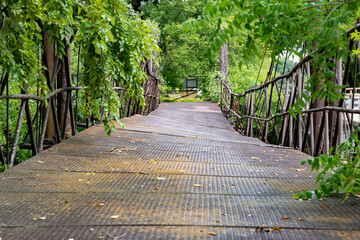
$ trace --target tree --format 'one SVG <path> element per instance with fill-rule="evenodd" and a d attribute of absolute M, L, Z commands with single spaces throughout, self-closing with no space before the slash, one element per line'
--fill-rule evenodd
<path fill-rule="evenodd" d="M 204 4 L 200 1 L 193 0 L 187 1 L 178 0 L 172 1 L 167 0 L 163 1 L 146 1 L 141 8 L 143 17 L 154 21 L 158 23 L 161 30 L 159 47 L 160 46 L 162 50 L 161 59 L 161 72 L 166 84 L 173 88 L 182 88 L 184 78 L 191 76 L 202 76 L 213 71 L 216 66 L 216 61 L 210 60 L 207 54 L 208 44 L 211 40 L 212 33 L 215 28 L 211 27 L 192 33 L 185 33 L 182 28 L 182 22 L 191 17 L 195 17 L 200 14 Z"/>
<path fill-rule="evenodd" d="M 82 101 L 87 105 L 82 107 L 89 113 L 99 115 L 100 109 L 99 101 L 95 100 L 101 97 L 105 103 L 105 114 L 110 120 L 117 117 L 118 99 L 112 85 L 121 85 L 128 89 L 128 96 L 142 96 L 143 90 L 141 85 L 147 77 L 139 62 L 152 58 L 154 53 L 159 51 L 155 41 L 144 21 L 131 14 L 129 9 L 125 3 L 119 0 L 92 0 L 88 1 L 68 0 L 46 0 L 38 2 L 5 0 L 1 4 L 0 14 L 2 26 L 0 33 L 0 48 L 5 50 L 0 52 L 0 67 L 5 68 L 10 80 L 15 83 L 17 88 L 28 92 L 35 88 L 41 89 L 40 94 L 44 96 L 53 90 L 57 76 L 56 72 L 61 64 L 66 73 L 62 80 L 58 78 L 58 83 L 62 85 L 65 78 L 67 85 L 71 84 L 71 58 L 70 54 L 71 48 L 82 49 L 80 57 L 84 70 L 80 84 L 87 87 L 86 91 L 87 101 Z M 40 59 L 39 53 L 44 53 Z"/>
<path fill-rule="evenodd" d="M 313 92 L 312 99 L 321 99 L 327 96 L 329 101 L 337 101 L 340 97 L 334 83 L 330 83 L 334 76 L 327 70 L 332 67 L 334 63 L 326 60 L 336 57 L 345 59 L 351 53 L 346 51 L 348 43 L 347 38 L 346 29 L 340 26 L 354 20 L 360 5 L 360 1 L 323 1 L 293 0 L 282 2 L 272 0 L 268 1 L 255 0 L 251 1 L 238 0 L 234 1 L 222 0 L 206 2 L 201 18 L 187 20 L 184 28 L 193 28 L 210 25 L 217 21 L 218 24 L 217 33 L 210 46 L 213 53 L 219 51 L 221 47 L 231 37 L 235 35 L 235 29 L 237 29 L 245 36 L 246 41 L 241 58 L 241 62 L 246 62 L 260 56 L 264 47 L 266 47 L 271 55 L 272 60 L 277 61 L 277 56 L 282 56 L 284 49 L 300 58 L 305 54 L 312 54 L 312 52 L 317 50 L 320 54 L 313 54 L 313 64 L 316 64 L 316 68 L 321 70 L 312 75 L 309 90 Z M 326 79 L 323 83 L 316 80 L 318 79 Z M 317 22 L 312 20 L 317 18 Z M 330 40 L 328 36 L 333 36 Z M 342 51 L 338 52 L 339 47 Z"/>
<path fill-rule="evenodd" d="M 45 98 L 57 88 L 74 86 L 71 73 L 72 65 L 79 65 L 81 73 L 78 84 L 85 87 L 85 94 L 81 94 L 81 109 L 85 117 L 92 115 L 105 120 L 105 130 L 109 133 L 117 128 L 109 123 L 119 119 L 119 97 L 113 86 L 124 87 L 126 91 L 126 98 L 131 97 L 138 100 L 137 105 L 144 106 L 143 85 L 148 76 L 142 65 L 147 59 L 153 59 L 159 50 L 157 43 L 146 22 L 133 14 L 126 3 L 120 0 L 91 0 L 87 1 L 71 0 L 48 0 L 38 1 L 14 0 L 5 0 L 0 3 L 0 67 L 5 77 L 0 79 L 0 96 L 4 91 L 5 87 L 10 83 L 6 90 L 11 94 L 31 94 L 38 99 Z M 75 134 L 76 124 L 75 119 L 71 118 L 63 122 L 57 121 L 65 116 L 75 116 L 65 112 L 65 105 L 69 105 L 69 112 L 73 111 L 71 91 L 64 91 L 62 95 L 57 98 L 51 97 L 40 106 L 30 102 L 34 114 L 42 105 L 43 109 L 42 118 L 38 121 L 39 129 L 46 132 L 45 137 L 60 141 L 69 129 Z M 11 121 L 10 132 L 16 124 L 21 126 L 24 113 L 31 118 L 31 114 L 28 114 L 27 100 L 22 100 L 17 103 L 10 99 L 11 108 L 9 114 L 16 120 L 15 114 L 19 112 L 19 122 Z M 16 130 L 14 136 L 10 135 L 10 139 L 13 143 L 10 160 L 11 166 L 14 162 L 19 136 L 27 134 Z M 3 128 L 6 119 L 6 108 L 1 104 L 0 124 Z M 45 132 L 41 132 L 38 139 L 40 144 L 39 148 L 41 152 Z M 2 143 L 6 138 L 8 132 L 3 130 L 0 135 Z M 74 52 L 76 48 L 76 60 L 71 56 Z"/>

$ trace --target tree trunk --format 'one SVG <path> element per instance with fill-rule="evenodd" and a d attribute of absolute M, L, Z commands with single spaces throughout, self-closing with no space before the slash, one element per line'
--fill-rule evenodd
<path fill-rule="evenodd" d="M 66 73 L 65 62 L 63 61 L 68 61 L 69 67 L 70 70 L 71 68 L 71 48 L 70 45 L 67 51 L 67 57 L 65 57 L 62 61 L 61 68 L 58 75 L 57 82 L 58 88 L 66 87 L 67 85 Z M 69 94 L 65 91 L 58 95 L 58 115 L 60 119 L 60 124 L 61 132 L 65 131 L 64 130 L 65 113 L 67 94 Z M 66 125 L 65 130 L 66 134 L 71 132 L 71 125 L 70 112 L 68 111 L 66 119 Z M 71 71 L 70 73 L 70 80 L 71 78 Z M 69 136 L 69 134 L 65 135 Z"/>
<path fill-rule="evenodd" d="M 45 34 L 44 45 L 44 51 L 42 59 L 44 67 L 45 66 L 47 66 L 50 78 L 49 81 L 51 81 L 51 77 L 53 74 L 54 69 L 55 65 L 55 43 L 50 43 L 49 34 Z M 46 130 L 45 134 L 45 138 L 48 139 L 53 139 L 55 136 L 55 126 L 53 117 L 52 108 L 50 108 Z M 46 112 L 46 107 L 44 107 L 43 111 Z M 44 72 L 45 76 L 46 74 L 46 69 Z"/>
<path fill-rule="evenodd" d="M 228 75 L 228 45 L 226 42 L 222 47 L 220 51 L 220 72 L 226 79 Z"/>

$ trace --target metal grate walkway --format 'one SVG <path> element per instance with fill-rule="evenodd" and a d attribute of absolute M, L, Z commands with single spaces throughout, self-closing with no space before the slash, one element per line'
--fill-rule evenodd
<path fill-rule="evenodd" d="M 342 205 L 339 199 L 300 201 L 292 199 L 294 193 L 314 187 L 315 174 L 306 169 L 298 173 L 291 168 L 303 168 L 299 163 L 308 156 L 295 150 L 270 146 L 256 139 L 242 136 L 233 130 L 214 103 L 162 103 L 158 110 L 147 116 L 137 115 L 123 120 L 126 127 L 107 137 L 101 126 L 90 128 L 13 168 L 0 175 L 0 239 L 201 239 L 360 239 L 360 198 L 351 198 Z M 281 230 L 267 231 L 275 227 Z"/>

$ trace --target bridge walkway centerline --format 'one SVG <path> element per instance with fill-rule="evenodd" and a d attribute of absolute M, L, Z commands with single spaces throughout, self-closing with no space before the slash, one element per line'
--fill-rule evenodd
<path fill-rule="evenodd" d="M 308 201 L 293 200 L 294 193 L 315 187 L 316 173 L 312 173 L 308 167 L 301 166 L 300 162 L 310 156 L 296 150 L 268 145 L 255 138 L 245 137 L 237 133 L 222 115 L 216 103 L 162 103 L 158 109 L 147 116 L 137 115 L 122 120 L 126 129 L 120 128 L 109 137 L 105 133 L 102 126 L 92 127 L 28 160 L 0 174 L 0 239 L 113 239 L 117 237 L 123 239 L 262 239 L 360 239 L 360 228 L 358 220 L 360 215 L 360 199 L 353 197 L 343 204 L 336 198 Z"/>

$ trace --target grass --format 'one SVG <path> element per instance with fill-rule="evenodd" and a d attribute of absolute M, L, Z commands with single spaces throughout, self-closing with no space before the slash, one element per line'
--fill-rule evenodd
<path fill-rule="evenodd" d="M 161 102 L 203 102 L 203 100 L 199 98 L 191 99 L 173 99 L 166 97 L 164 98 L 163 99 L 162 97 Z"/>

